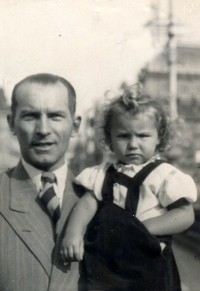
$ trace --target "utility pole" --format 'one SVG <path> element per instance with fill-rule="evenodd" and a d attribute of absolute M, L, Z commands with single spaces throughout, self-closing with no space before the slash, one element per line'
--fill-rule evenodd
<path fill-rule="evenodd" d="M 146 25 L 146 27 L 150 27 L 152 32 L 153 37 L 158 41 L 163 35 L 163 30 L 164 28 L 164 33 L 166 36 L 166 28 L 167 30 L 167 48 L 168 56 L 167 60 L 168 64 L 168 79 L 169 99 L 170 111 L 171 119 L 174 120 L 178 117 L 177 108 L 177 48 L 175 32 L 174 31 L 175 27 L 173 19 L 173 12 L 172 1 L 174 0 L 167 0 L 168 6 L 168 12 L 167 23 L 161 23 L 161 20 L 159 15 L 160 5 L 160 0 L 153 0 L 152 8 L 153 12 L 153 19 L 149 21 Z M 160 30 L 162 30 L 161 32 L 160 34 Z"/>
<path fill-rule="evenodd" d="M 177 48 L 176 39 L 174 31 L 173 15 L 172 10 L 173 10 L 172 5 L 172 0 L 168 0 L 169 2 L 169 14 L 168 33 L 168 56 L 169 76 L 169 91 L 170 105 L 170 109 L 171 119 L 174 120 L 178 117 L 177 110 Z"/>

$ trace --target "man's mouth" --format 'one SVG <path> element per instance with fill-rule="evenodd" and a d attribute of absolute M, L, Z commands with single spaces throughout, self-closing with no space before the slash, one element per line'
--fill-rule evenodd
<path fill-rule="evenodd" d="M 39 150 L 40 150 L 44 151 L 45 149 L 45 151 L 50 149 L 54 144 L 53 142 L 33 142 L 32 145 L 33 147 Z"/>

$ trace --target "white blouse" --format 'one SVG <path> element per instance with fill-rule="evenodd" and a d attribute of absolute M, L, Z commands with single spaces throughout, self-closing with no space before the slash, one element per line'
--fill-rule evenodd
<path fill-rule="evenodd" d="M 197 190 L 194 181 L 189 175 L 185 174 L 173 166 L 167 163 L 163 163 L 151 172 L 143 182 L 140 187 L 140 195 L 137 209 L 136 216 L 140 221 L 161 215 L 168 211 L 166 207 L 181 198 L 185 198 L 191 203 L 196 201 L 197 197 Z M 94 192 L 95 196 L 99 201 L 103 199 L 101 193 L 103 182 L 105 177 L 106 171 L 111 164 L 106 162 L 99 165 L 85 169 L 76 177 L 75 182 Z M 125 208 L 125 203 L 127 192 L 127 188 L 119 184 L 115 183 L 113 187 L 114 203 L 123 208 Z M 134 177 L 142 168 L 152 161 L 152 159 L 144 164 L 138 166 L 133 164 L 128 165 L 114 164 L 114 166 L 118 172 L 122 172 L 130 177 Z"/>

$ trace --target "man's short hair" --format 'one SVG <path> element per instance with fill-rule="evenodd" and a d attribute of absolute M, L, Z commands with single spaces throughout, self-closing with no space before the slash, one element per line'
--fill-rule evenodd
<path fill-rule="evenodd" d="M 15 86 L 12 93 L 11 104 L 11 110 L 14 117 L 17 105 L 17 90 L 22 84 L 27 83 L 35 83 L 44 85 L 55 84 L 59 82 L 60 82 L 66 87 L 68 91 L 69 101 L 69 109 L 72 116 L 74 115 L 76 108 L 76 94 L 74 89 L 72 85 L 65 79 L 61 77 L 54 75 L 46 73 L 39 73 L 41 74 L 37 74 L 29 76 L 25 78 L 15 85 Z"/>

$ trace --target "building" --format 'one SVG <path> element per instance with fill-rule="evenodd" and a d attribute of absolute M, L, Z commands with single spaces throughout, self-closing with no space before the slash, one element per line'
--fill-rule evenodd
<path fill-rule="evenodd" d="M 179 127 L 181 135 L 179 143 L 173 146 L 171 150 L 168 154 L 170 160 L 184 171 L 192 175 L 196 182 L 200 194 L 200 175 L 199 171 L 200 161 L 200 47 L 194 46 L 178 45 L 176 53 L 177 53 L 177 107 L 179 119 L 182 123 Z M 141 70 L 139 74 L 139 81 L 143 83 L 145 92 L 151 96 L 151 97 L 160 99 L 165 103 L 169 103 L 169 74 L 167 49 L 165 49 L 143 68 Z M 199 204 L 198 208 L 200 208 L 200 198 L 199 200 Z"/>
<path fill-rule="evenodd" d="M 177 47 L 177 93 L 178 101 L 192 102 L 196 101 L 200 103 L 200 47 L 191 47 L 182 45 Z M 157 56 L 149 63 L 142 69 L 139 75 L 139 79 L 144 85 L 146 91 L 151 95 L 157 98 L 168 98 L 169 94 L 169 85 L 168 60 L 167 49 L 166 49 Z"/>

